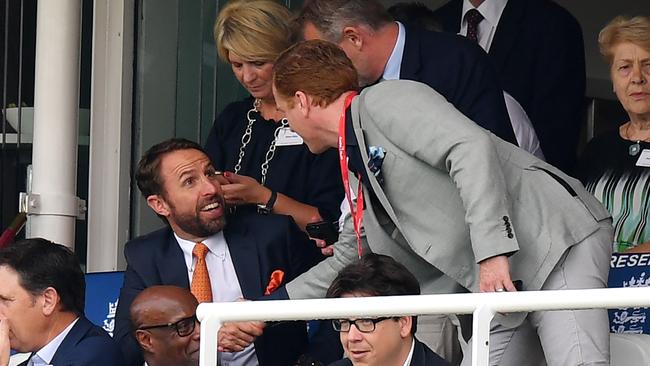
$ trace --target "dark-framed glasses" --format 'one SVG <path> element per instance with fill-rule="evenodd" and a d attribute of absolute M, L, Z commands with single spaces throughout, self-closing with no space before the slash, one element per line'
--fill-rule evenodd
<path fill-rule="evenodd" d="M 185 337 L 191 335 L 194 331 L 197 321 L 196 314 L 182 319 L 175 322 L 164 324 L 157 325 L 143 326 L 139 327 L 138 330 L 147 330 L 157 328 L 171 328 L 175 330 L 180 337 Z"/>
<path fill-rule="evenodd" d="M 348 332 L 350 329 L 353 323 L 359 331 L 363 333 L 369 333 L 374 331 L 376 324 L 387 319 L 391 319 L 393 317 L 380 317 L 378 318 L 365 318 L 352 320 L 348 319 L 336 319 L 332 320 L 332 324 L 335 331 L 342 332 Z"/>

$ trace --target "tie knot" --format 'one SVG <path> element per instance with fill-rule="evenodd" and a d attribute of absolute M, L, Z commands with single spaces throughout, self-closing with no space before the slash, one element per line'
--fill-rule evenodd
<path fill-rule="evenodd" d="M 468 23 L 468 25 L 475 26 L 479 24 L 484 18 L 483 16 L 477 9 L 473 8 L 474 9 L 470 9 L 466 14 L 465 17 Z"/>
<path fill-rule="evenodd" d="M 201 243 L 197 243 L 194 247 L 192 252 L 194 256 L 195 256 L 199 259 L 205 259 L 206 254 L 209 250 L 207 246 L 205 244 Z"/>

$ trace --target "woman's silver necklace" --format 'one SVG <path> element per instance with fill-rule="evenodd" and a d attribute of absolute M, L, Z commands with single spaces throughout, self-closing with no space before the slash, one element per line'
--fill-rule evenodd
<path fill-rule="evenodd" d="M 635 156 L 639 153 L 641 149 L 640 144 L 640 140 L 636 140 L 636 142 L 632 144 L 628 147 L 628 154 L 631 156 Z M 629 130 L 631 125 L 631 121 L 626 128 L 626 134 L 629 139 L 630 135 Z"/>
<path fill-rule="evenodd" d="M 253 125 L 257 120 L 251 116 L 254 113 L 258 113 L 261 105 L 261 99 L 255 99 L 252 108 L 247 112 L 246 116 L 248 121 L 247 126 L 241 140 L 241 146 L 239 150 L 239 154 L 238 161 L 234 168 L 234 173 L 238 174 L 241 169 L 241 164 L 245 155 L 245 150 L 251 139 L 252 135 L 252 129 Z M 269 165 L 274 156 L 276 148 L 276 142 L 281 130 L 288 127 L 288 120 L 284 117 L 279 125 L 274 132 L 274 138 L 269 147 L 266 153 L 264 162 L 261 165 L 261 184 L 264 185 L 267 177 Z"/>

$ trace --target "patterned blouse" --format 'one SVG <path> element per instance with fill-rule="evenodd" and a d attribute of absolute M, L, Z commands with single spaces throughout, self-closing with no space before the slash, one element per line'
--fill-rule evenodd
<path fill-rule="evenodd" d="M 585 187 L 599 199 L 613 216 L 614 235 L 613 252 L 621 252 L 646 242 L 650 240 L 650 227 L 647 223 L 650 216 L 650 167 L 636 165 L 645 149 L 650 155 L 650 143 L 642 142 L 638 143 L 621 138 L 617 130 L 593 139 L 587 146 L 579 161 L 576 171 L 576 177 L 581 180 Z"/>

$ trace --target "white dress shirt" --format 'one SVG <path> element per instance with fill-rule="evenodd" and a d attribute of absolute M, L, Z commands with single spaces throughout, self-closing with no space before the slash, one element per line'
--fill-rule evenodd
<path fill-rule="evenodd" d="M 44 366 L 50 364 L 56 352 L 61 344 L 72 328 L 78 320 L 77 318 L 70 324 L 60 333 L 47 344 L 42 348 L 35 353 L 29 360 L 26 366 Z"/>
<path fill-rule="evenodd" d="M 480 6 L 476 8 L 484 18 L 478 25 L 478 44 L 487 52 L 489 52 L 500 18 L 507 4 L 507 0 L 484 0 Z M 467 35 L 468 22 L 465 17 L 466 13 L 475 7 L 468 0 L 464 0 L 461 18 L 461 24 L 459 34 L 463 36 Z"/>
<path fill-rule="evenodd" d="M 209 249 L 205 259 L 209 274 L 213 298 L 213 302 L 231 302 L 243 298 L 243 296 L 226 241 L 222 230 L 220 232 L 202 241 Z M 223 366 L 254 366 L 259 364 L 254 349 L 254 344 L 252 344 L 241 352 L 227 352 L 219 353 L 219 364 Z M 196 258 L 192 255 L 192 251 L 196 243 L 182 239 L 173 233 L 183 252 L 188 274 L 189 281 L 191 286 L 194 269 L 196 265 Z"/>
<path fill-rule="evenodd" d="M 523 108 L 516 99 L 506 92 L 503 92 L 504 96 L 505 102 L 513 130 L 519 147 L 540 159 L 545 160 L 539 141 L 531 121 Z"/>
<path fill-rule="evenodd" d="M 403 24 L 399 22 L 395 22 L 399 27 L 397 40 L 392 52 L 388 60 L 383 73 L 382 78 L 384 80 L 397 80 L 400 78 L 401 66 L 405 44 L 406 33 L 405 28 Z"/>

